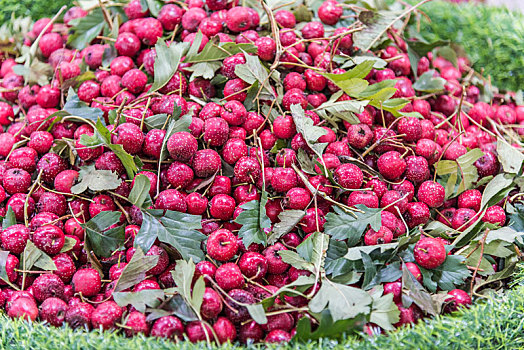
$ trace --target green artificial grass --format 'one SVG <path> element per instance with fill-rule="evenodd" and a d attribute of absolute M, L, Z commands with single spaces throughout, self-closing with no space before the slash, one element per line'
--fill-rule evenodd
<path fill-rule="evenodd" d="M 435 0 L 419 7 L 430 17 L 431 23 L 425 19 L 421 19 L 420 33 L 427 40 L 431 42 L 439 39 L 448 40 L 462 46 L 473 64 L 476 71 L 483 72 L 486 77 L 491 76 L 493 85 L 503 90 L 517 91 L 524 88 L 524 54 L 523 50 L 524 36 L 524 14 L 516 11 L 511 11 L 504 7 L 483 6 L 470 3 L 454 4 L 444 1 Z M 416 3 L 420 1 L 410 0 L 409 3 Z"/>
<path fill-rule="evenodd" d="M 346 338 L 339 341 L 329 340 L 322 340 L 306 343 L 292 343 L 284 345 L 268 345 L 269 349 L 283 348 L 288 349 L 381 349 L 462 349 L 524 349 L 524 286 L 519 285 L 503 294 L 490 297 L 485 302 L 479 301 L 471 308 L 458 311 L 452 315 L 442 316 L 420 323 L 413 327 L 403 328 L 395 332 L 370 338 Z M 115 333 L 95 331 L 85 332 L 64 327 L 59 329 L 49 327 L 40 323 L 29 323 L 20 319 L 10 320 L 4 315 L 0 315 L 0 348 L 5 349 L 83 349 L 153 349 L 172 349 L 174 344 L 168 341 L 140 336 L 128 338 Z M 180 342 L 176 349 L 209 349 L 206 343 L 192 344 L 188 342 Z M 240 345 L 224 344 L 213 349 L 241 349 Z"/>

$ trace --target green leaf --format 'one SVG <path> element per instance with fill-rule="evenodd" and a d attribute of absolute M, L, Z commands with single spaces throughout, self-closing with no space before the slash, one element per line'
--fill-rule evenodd
<path fill-rule="evenodd" d="M 86 191 L 88 188 L 92 191 L 96 192 L 115 189 L 120 186 L 122 181 L 117 174 L 109 170 L 97 170 L 94 165 L 89 165 L 80 167 L 79 174 L 79 182 L 71 187 L 71 193 L 76 194 L 80 194 Z"/>
<path fill-rule="evenodd" d="M 381 209 L 369 208 L 361 204 L 354 206 L 364 213 L 355 212 L 354 216 L 349 214 L 337 206 L 333 206 L 335 212 L 331 212 L 326 215 L 326 222 L 324 226 L 325 233 L 329 235 L 334 239 L 343 240 L 347 239 L 347 244 L 351 247 L 357 244 L 369 224 L 373 230 L 379 231 L 381 224 Z"/>
<path fill-rule="evenodd" d="M 126 171 L 129 178 L 133 178 L 138 169 L 134 160 L 134 157 L 128 153 L 124 150 L 122 145 L 118 144 L 111 144 L 111 133 L 99 118 L 95 126 L 95 134 L 91 136 L 85 134 L 81 136 L 80 140 L 82 144 L 88 147 L 93 147 L 102 144 L 109 148 L 121 161 Z"/>
<path fill-rule="evenodd" d="M 72 30 L 72 34 L 68 38 L 68 44 L 74 48 L 82 50 L 89 45 L 102 31 L 108 29 L 108 25 L 100 8 L 96 8 L 87 15 L 87 16 L 71 20 L 70 23 Z"/>
<path fill-rule="evenodd" d="M 394 330 L 396 328 L 392 325 L 399 321 L 400 317 L 400 311 L 393 300 L 393 295 L 394 294 L 390 293 L 383 295 L 382 296 L 382 292 L 372 294 L 373 301 L 372 306 L 370 317 L 370 322 L 376 324 L 385 330 L 390 331 Z"/>
<path fill-rule="evenodd" d="M 154 65 L 154 80 L 150 92 L 153 92 L 158 90 L 165 86 L 173 76 L 177 70 L 182 58 L 188 49 L 188 43 L 172 43 L 168 47 L 163 39 L 159 39 L 155 46 L 156 54 Z"/>
<path fill-rule="evenodd" d="M 143 290 L 136 292 L 116 292 L 112 293 L 113 299 L 119 306 L 124 307 L 130 305 L 134 307 L 137 311 L 144 313 L 146 312 L 146 307 L 155 308 L 159 306 L 161 302 L 165 295 L 163 290 L 159 289 L 151 289 L 147 290 Z"/>
<path fill-rule="evenodd" d="M 140 230 L 135 238 L 134 246 L 139 247 L 145 251 L 149 250 L 157 238 L 162 242 L 172 246 L 176 249 L 183 259 L 187 260 L 192 259 L 197 262 L 204 260 L 204 253 L 200 247 L 202 241 L 206 239 L 206 236 L 197 230 L 201 228 L 201 216 L 167 210 L 164 215 L 164 210 L 142 210 L 143 222 Z"/>
<path fill-rule="evenodd" d="M 66 236 L 64 244 L 61 250 L 60 249 L 60 253 L 68 252 L 73 249 L 77 242 L 74 238 Z"/>
<path fill-rule="evenodd" d="M 141 208 L 145 205 L 144 204 L 149 197 L 149 193 L 151 186 L 150 181 L 148 177 L 142 174 L 135 177 L 133 186 L 129 194 L 128 198 L 129 202 L 138 207 Z"/>
<path fill-rule="evenodd" d="M 20 266 L 22 266 L 24 270 L 31 270 L 33 266 L 35 266 L 45 271 L 53 271 L 57 269 L 57 268 L 52 258 L 38 248 L 28 239 L 25 249 L 21 255 L 21 261 Z"/>
<path fill-rule="evenodd" d="M 301 342 L 305 342 L 309 340 L 324 339 L 322 338 L 333 339 L 341 338 L 351 330 L 357 329 L 359 324 L 362 324 L 366 322 L 365 317 L 362 315 L 356 318 L 341 320 L 334 322 L 330 312 L 327 310 L 323 310 L 320 314 L 315 317 L 319 323 L 319 326 L 313 331 L 311 326 L 312 322 L 306 317 L 302 318 L 297 322 L 295 339 Z"/>
<path fill-rule="evenodd" d="M 144 123 L 148 129 L 148 130 L 157 129 L 163 129 L 169 116 L 166 114 L 157 114 L 152 116 L 145 119 L 144 118 Z"/>
<path fill-rule="evenodd" d="M 155 255 L 146 256 L 143 251 L 139 248 L 137 248 L 131 260 L 124 268 L 121 275 L 117 281 L 114 290 L 114 292 L 122 291 L 131 287 L 146 279 L 147 275 L 147 271 L 154 267 L 158 262 L 159 256 Z"/>
<path fill-rule="evenodd" d="M 434 77 L 435 71 L 429 70 L 421 75 L 413 85 L 413 88 L 417 91 L 429 93 L 433 93 L 438 92 L 444 90 L 444 85 L 446 84 L 446 80 L 440 77 Z"/>
<path fill-rule="evenodd" d="M 502 228 L 495 230 L 493 230 L 489 231 L 486 237 L 485 242 L 486 245 L 489 245 L 491 242 L 499 240 L 504 241 L 509 243 L 513 243 L 517 237 L 521 235 L 522 233 L 517 232 L 517 231 L 510 227 L 502 227 Z M 486 252 L 486 254 L 491 254 L 493 253 Z"/>
<path fill-rule="evenodd" d="M 241 79 L 247 83 L 251 85 L 257 82 L 262 86 L 264 91 L 271 96 L 276 97 L 273 90 L 270 85 L 269 76 L 268 70 L 263 66 L 258 56 L 254 56 L 246 54 L 244 54 L 247 63 L 235 66 L 235 74 Z"/>
<path fill-rule="evenodd" d="M 309 262 L 307 261 L 297 253 L 295 251 L 289 250 L 279 250 L 278 253 L 282 260 L 284 262 L 291 265 L 296 268 L 300 270 L 305 270 L 312 271 L 313 269 L 313 265 Z"/>
<path fill-rule="evenodd" d="M 96 122 L 104 114 L 102 110 L 98 108 L 93 108 L 89 106 L 84 102 L 79 99 L 78 96 L 72 87 L 70 87 L 68 93 L 66 102 L 63 109 L 71 115 L 91 120 Z"/>
<path fill-rule="evenodd" d="M 293 104 L 295 105 L 291 105 L 291 113 L 298 133 L 301 133 L 309 147 L 320 157 L 322 157 L 322 154 L 328 143 L 317 143 L 318 139 L 322 136 L 326 135 L 326 130 L 318 126 L 314 126 L 313 120 L 305 116 L 305 113 L 301 106 L 297 104 Z"/>
<path fill-rule="evenodd" d="M 205 287 L 203 277 L 199 278 L 193 289 L 193 293 L 191 292 L 191 288 L 195 271 L 195 263 L 190 259 L 189 261 L 177 260 L 175 270 L 171 272 L 174 281 L 176 286 L 175 290 L 181 295 L 189 306 L 194 310 L 196 314 L 200 314 L 200 308 L 202 304 Z"/>
<path fill-rule="evenodd" d="M 218 37 L 216 36 L 209 40 L 209 41 L 200 53 L 192 52 L 187 54 L 184 62 L 189 63 L 193 63 L 213 61 L 218 61 L 242 52 L 249 53 L 256 53 L 257 49 L 253 44 L 237 44 L 232 42 L 220 43 Z"/>
<path fill-rule="evenodd" d="M 263 305 L 259 303 L 255 304 L 249 304 L 245 306 L 247 309 L 252 319 L 258 324 L 266 324 L 269 322 L 268 321 Z"/>
<path fill-rule="evenodd" d="M 189 67 L 185 67 L 184 70 L 193 72 L 189 80 L 192 81 L 196 78 L 199 77 L 209 80 L 213 79 L 216 75 L 216 73 L 222 66 L 221 62 L 212 61 L 214 62 L 200 62 L 193 65 Z"/>
<path fill-rule="evenodd" d="M 290 232 L 291 232 L 305 215 L 305 211 L 301 210 L 283 210 L 278 216 L 279 221 L 273 225 L 273 230 L 267 238 L 267 244 L 274 244 L 281 237 Z"/>
<path fill-rule="evenodd" d="M 497 203 L 507 195 L 507 191 L 512 190 L 513 178 L 508 176 L 504 174 L 498 174 L 487 184 L 484 190 L 482 195 L 481 208 L 485 208 L 486 206 L 493 205 Z"/>
<path fill-rule="evenodd" d="M 6 251 L 0 250 L 0 279 L 4 281 L 9 281 L 7 274 L 6 267 L 7 263 L 7 259 L 9 255 L 9 251 Z"/>
<path fill-rule="evenodd" d="M 5 230 L 5 229 L 17 224 L 16 217 L 14 212 L 11 206 L 9 206 L 7 210 L 6 215 L 3 219 L 2 222 L 2 229 Z"/>
<path fill-rule="evenodd" d="M 439 314 L 439 310 L 431 298 L 431 294 L 427 292 L 408 269 L 404 263 L 401 271 L 403 271 L 402 278 L 402 284 L 405 291 L 405 295 L 411 300 L 425 312 L 435 316 Z"/>
<path fill-rule="evenodd" d="M 374 61 L 369 60 L 361 63 L 352 69 L 342 74 L 322 73 L 321 74 L 330 80 L 347 94 L 353 97 L 366 90 L 369 84 L 364 78 L 369 74 L 375 63 Z"/>
<path fill-rule="evenodd" d="M 297 251 L 299 255 L 311 264 L 311 267 L 307 269 L 316 275 L 320 274 L 323 270 L 325 259 L 329 244 L 329 235 L 318 232 L 315 232 L 306 239 L 297 247 Z"/>
<path fill-rule="evenodd" d="M 397 81 L 393 79 L 385 80 L 380 82 L 370 85 L 363 91 L 356 96 L 358 98 L 370 100 L 370 102 L 381 103 L 391 98 L 395 94 L 396 90 L 395 86 Z"/>
<path fill-rule="evenodd" d="M 341 120 L 344 120 L 352 124 L 356 124 L 360 123 L 359 119 L 353 113 L 361 113 L 364 111 L 364 107 L 368 104 L 368 101 L 348 100 L 350 101 L 336 101 L 341 96 L 343 92 L 341 90 L 339 94 L 335 94 L 327 101 L 314 110 L 322 118 L 328 120 L 330 115 Z"/>
<path fill-rule="evenodd" d="M 244 246 L 247 247 L 254 243 L 261 244 L 265 246 L 267 245 L 267 236 L 263 229 L 271 227 L 271 222 L 269 218 L 266 214 L 265 206 L 267 202 L 267 192 L 263 191 L 260 201 L 258 200 L 253 200 L 246 203 L 241 206 L 243 210 L 234 221 L 242 226 L 238 233 L 238 237 L 242 239 Z"/>
<path fill-rule="evenodd" d="M 85 238 L 91 248 L 97 256 L 108 257 L 112 255 L 117 250 L 122 247 L 125 241 L 124 226 L 119 226 L 115 228 L 109 229 L 108 228 L 118 223 L 122 214 L 118 212 L 102 211 L 86 223 L 81 224 L 85 231 Z"/>
<path fill-rule="evenodd" d="M 421 267 L 420 268 L 423 275 L 423 283 L 432 293 L 436 292 L 436 285 L 443 290 L 449 291 L 463 284 L 465 279 L 471 276 L 471 274 L 464 262 L 465 258 L 459 255 L 448 255 L 443 264 L 432 270 L 428 270 Z"/>
<path fill-rule="evenodd" d="M 485 154 L 480 149 L 476 148 L 459 157 L 456 161 L 446 160 L 438 162 L 436 169 L 437 175 L 442 176 L 440 177 L 447 175 L 445 184 L 446 198 L 450 198 L 452 196 L 456 196 L 465 191 L 474 187 L 474 183 L 478 180 L 478 175 L 477 168 L 473 165 L 478 159 Z"/>
<path fill-rule="evenodd" d="M 364 52 L 366 52 L 385 34 L 386 30 L 394 24 L 399 14 L 398 12 L 390 11 L 373 12 L 373 16 L 369 16 L 368 20 L 364 20 L 363 16 L 368 14 L 373 11 L 362 11 L 359 16 L 359 19 L 367 25 L 363 30 L 353 33 L 353 41 L 355 46 L 359 48 Z"/>
<path fill-rule="evenodd" d="M 505 172 L 511 173 L 515 174 L 520 172 L 521 168 L 524 161 L 524 156 L 521 151 L 516 148 L 511 146 L 505 141 L 499 138 L 497 141 L 497 153 L 499 161 L 500 161 Z"/>
<path fill-rule="evenodd" d="M 164 3 L 157 0 L 140 0 L 140 3 L 143 11 L 149 10 L 152 16 L 157 17 L 163 4 Z"/>
<path fill-rule="evenodd" d="M 315 163 L 311 160 L 309 156 L 304 149 L 300 148 L 299 147 L 297 154 L 297 159 L 299 163 L 300 167 L 302 171 L 311 175 L 315 175 L 317 174 L 315 170 Z"/>
<path fill-rule="evenodd" d="M 436 47 L 449 45 L 449 41 L 439 40 L 429 43 L 423 38 L 421 36 L 417 36 L 414 40 L 406 40 L 407 48 L 407 52 L 411 65 L 412 71 L 416 78 L 417 74 L 419 59 L 426 56 L 428 52 L 432 51 Z"/>
<path fill-rule="evenodd" d="M 368 314 L 370 311 L 370 306 L 372 302 L 372 298 L 368 293 L 361 289 L 332 282 L 324 278 L 322 281 L 321 288 L 309 303 L 309 307 L 313 313 L 321 313 L 326 307 L 331 314 L 334 322 L 341 320 L 350 319 L 355 317 L 360 314 Z"/>

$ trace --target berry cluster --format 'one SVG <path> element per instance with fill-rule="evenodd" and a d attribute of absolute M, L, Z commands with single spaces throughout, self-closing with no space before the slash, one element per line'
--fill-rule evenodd
<path fill-rule="evenodd" d="M 370 306 L 373 292 L 391 304 L 394 310 L 389 323 L 374 324 L 364 310 L 367 330 L 405 325 L 431 314 L 417 301 L 405 302 L 407 282 L 449 294 L 439 306 L 447 313 L 471 302 L 469 282 L 475 280 L 465 263 L 459 264 L 460 277 L 450 285 L 437 285 L 437 272 L 450 267 L 450 259 L 464 261 L 453 239 L 476 226 L 492 229 L 506 225 L 505 198 L 485 203 L 482 192 L 491 178 L 502 172 L 498 145 L 508 128 L 514 140 L 524 133 L 524 106 L 516 106 L 510 98 L 497 97 L 490 104 L 480 101 L 480 89 L 472 84 L 473 71 L 461 56 L 456 65 L 430 51 L 411 63 L 406 43 L 395 29 L 388 29 L 389 42 L 372 55 L 356 44 L 362 22 L 348 22 L 355 8 L 332 0 L 323 2 L 312 21 L 299 23 L 290 9 L 248 8 L 226 0 L 188 0 L 184 3 L 169 3 L 154 11 L 133 0 L 124 7 L 125 19 L 117 30 L 102 30 L 79 50 L 77 25 L 97 11 L 123 18 L 114 8 L 86 12 L 77 6 L 67 11 L 61 24 L 45 18 L 35 22 L 23 44 L 38 47 L 38 57 L 54 71 L 49 84 L 28 83 L 14 58 L 6 58 L 1 65 L 0 123 L 6 131 L 0 134 L 0 215 L 5 216 L 0 238 L 3 251 L 0 303 L 9 315 L 77 328 L 121 329 L 125 333 L 198 341 L 283 342 L 291 340 L 300 321 L 317 328 L 323 307 L 337 320 L 327 301 L 319 308 L 317 295 L 328 295 L 329 286 L 338 282 L 346 293 L 355 293 Z M 462 172 L 455 186 L 439 167 L 443 163 Z M 422 79 L 443 86 L 430 94 L 417 87 Z M 123 293 L 149 301 L 147 310 L 132 302 L 123 302 Z M 344 254 L 357 247 L 364 247 L 358 264 Z M 446 229 L 430 237 L 425 227 L 437 224 Z M 166 67 L 173 67 L 177 48 L 184 51 L 173 71 L 166 76 Z M 193 310 L 185 318 L 173 299 Z M 191 240 L 197 240 L 197 254 L 186 253 Z M 385 261 L 377 252 L 396 247 Z M 189 233 L 171 240 L 166 236 L 176 231 Z M 487 259 L 495 273 L 499 257 Z M 369 264 L 375 264 L 375 277 L 368 276 Z M 345 298 L 329 295 L 329 303 Z M 388 96 L 382 99 L 375 93 L 387 91 Z M 149 298 L 143 291 L 160 291 Z M 466 164 L 472 151 L 480 153 Z M 342 255 L 330 247 L 342 246 Z M 514 189 L 505 183 L 506 194 Z M 365 58 L 361 65 L 352 58 Z M 116 212 L 116 221 L 107 217 Z M 336 107 L 353 105 L 341 111 Z"/>

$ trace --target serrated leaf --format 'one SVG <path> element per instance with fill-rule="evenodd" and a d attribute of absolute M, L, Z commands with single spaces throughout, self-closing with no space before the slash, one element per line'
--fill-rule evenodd
<path fill-rule="evenodd" d="M 365 90 L 369 86 L 369 82 L 363 79 L 369 74 L 375 63 L 374 61 L 368 60 L 370 61 L 365 61 L 357 65 L 357 66 L 346 72 L 341 74 L 323 73 L 321 74 L 330 80 L 348 95 L 354 97 Z"/>
<path fill-rule="evenodd" d="M 291 113 L 298 133 L 301 133 L 304 139 L 310 148 L 320 157 L 322 157 L 323 150 L 327 147 L 327 143 L 317 143 L 318 139 L 322 136 L 326 135 L 327 131 L 321 127 L 315 126 L 312 119 L 305 116 L 305 113 L 301 106 L 297 104 L 293 104 L 291 107 Z"/>
<path fill-rule="evenodd" d="M 192 81 L 196 78 L 199 77 L 209 80 L 213 79 L 216 75 L 216 73 L 222 66 L 221 62 L 212 61 L 214 62 L 200 62 L 193 65 L 189 67 L 185 67 L 184 70 L 193 72 L 189 80 Z"/>
<path fill-rule="evenodd" d="M 382 329 L 390 331 L 396 328 L 392 325 L 399 321 L 400 317 L 400 311 L 393 300 L 393 294 L 389 293 L 384 295 L 380 295 L 377 293 L 372 295 L 373 300 L 372 307 L 370 318 L 370 322 L 375 324 L 381 327 Z"/>
<path fill-rule="evenodd" d="M 350 330 L 354 330 L 358 324 L 366 323 L 365 315 L 350 319 L 341 320 L 334 322 L 329 310 L 323 310 L 316 318 L 320 325 L 313 331 L 311 326 L 312 322 L 306 317 L 300 319 L 297 323 L 294 339 L 301 342 L 305 342 L 309 340 L 313 340 L 326 338 L 333 339 L 342 338 Z"/>
<path fill-rule="evenodd" d="M 267 94 L 274 96 L 274 92 L 269 84 L 269 75 L 268 71 L 262 64 L 258 56 L 254 56 L 246 54 L 244 54 L 247 63 L 235 66 L 235 74 L 241 79 L 245 82 L 251 85 L 257 82 L 261 85 Z"/>
<path fill-rule="evenodd" d="M 364 20 L 363 16 L 367 14 L 372 14 L 365 20 L 366 26 L 363 30 L 353 33 L 353 39 L 354 45 L 359 48 L 364 52 L 367 52 L 385 33 L 388 28 L 394 24 L 397 17 L 398 17 L 399 13 L 395 11 L 382 11 L 378 12 L 368 11 L 362 11 L 359 16 L 360 21 Z"/>
<path fill-rule="evenodd" d="M 57 269 L 57 268 L 52 258 L 35 246 L 32 241 L 28 240 L 25 248 L 21 255 L 21 261 L 20 265 L 22 266 L 24 270 L 31 270 L 33 266 L 35 266 L 45 271 L 53 271 Z"/>
<path fill-rule="evenodd" d="M 98 108 L 93 108 L 89 106 L 84 102 L 80 100 L 78 96 L 71 86 L 68 91 L 66 103 L 64 105 L 63 109 L 71 115 L 91 120 L 96 122 L 99 118 L 103 116 L 104 112 Z"/>
<path fill-rule="evenodd" d="M 499 161 L 500 161 L 505 172 L 516 174 L 521 170 L 524 160 L 524 156 L 521 151 L 516 148 L 511 146 L 505 141 L 499 138 L 497 141 L 497 153 Z"/>
<path fill-rule="evenodd" d="M 401 271 L 403 271 L 402 278 L 402 285 L 406 292 L 406 296 L 410 299 L 425 312 L 435 316 L 439 314 L 439 311 L 436 306 L 431 297 L 431 296 L 417 280 L 409 270 L 404 263 Z"/>
<path fill-rule="evenodd" d="M 185 260 L 192 259 L 197 262 L 204 260 L 204 253 L 200 247 L 201 242 L 207 237 L 197 230 L 201 228 L 201 216 L 167 210 L 164 215 L 164 210 L 143 210 L 143 223 L 135 239 L 134 247 L 139 247 L 145 251 L 148 251 L 157 239 L 175 248 L 178 252 Z"/>
<path fill-rule="evenodd" d="M 290 232 L 291 232 L 305 215 L 305 211 L 301 210 L 283 210 L 278 216 L 279 221 L 273 225 L 273 230 L 267 238 L 267 243 L 271 245 L 275 243 L 281 237 Z"/>
<path fill-rule="evenodd" d="M 96 192 L 115 189 L 120 186 L 122 181 L 117 174 L 109 170 L 97 170 L 94 165 L 88 165 L 80 168 L 79 173 L 79 182 L 71 187 L 71 193 L 76 194 L 80 194 L 84 192 L 88 189 Z"/>
<path fill-rule="evenodd" d="M 128 198 L 129 202 L 138 207 L 142 208 L 144 204 L 149 197 L 149 193 L 151 186 L 149 178 L 142 174 L 140 174 L 135 177 L 133 186 L 129 194 Z"/>
<path fill-rule="evenodd" d="M 254 243 L 261 244 L 265 246 L 267 245 L 267 236 L 263 229 L 271 227 L 271 222 L 266 213 L 265 205 L 267 204 L 267 192 L 263 191 L 260 200 L 253 200 L 246 203 L 241 206 L 243 210 L 234 221 L 236 223 L 242 225 L 238 233 L 238 237 L 242 239 L 244 246 L 247 247 Z"/>
<path fill-rule="evenodd" d="M 4 230 L 12 226 L 17 224 L 17 222 L 15 214 L 11 206 L 8 206 L 7 211 L 5 216 L 2 220 L 2 229 Z"/>
<path fill-rule="evenodd" d="M 216 36 L 209 40 L 209 41 L 200 53 L 188 53 L 185 58 L 184 62 L 189 63 L 193 63 L 214 61 L 218 61 L 242 52 L 251 53 L 256 53 L 257 49 L 253 44 L 238 44 L 231 42 L 220 43 L 219 38 Z"/>
<path fill-rule="evenodd" d="M 172 42 L 168 47 L 164 39 L 159 39 L 157 43 L 155 44 L 156 56 L 154 64 L 154 80 L 150 92 L 153 92 L 158 90 L 165 86 L 173 76 L 177 70 L 182 58 L 190 45 L 187 43 L 178 43 Z"/>
<path fill-rule="evenodd" d="M 354 206 L 364 213 L 355 212 L 354 215 L 349 214 L 337 206 L 334 206 L 334 212 L 331 212 L 326 215 L 326 222 L 324 226 L 324 231 L 334 239 L 343 240 L 347 239 L 348 246 L 353 247 L 359 240 L 369 224 L 373 230 L 379 231 L 381 224 L 381 213 L 382 209 L 368 208 L 361 204 Z"/>
<path fill-rule="evenodd" d="M 91 248 L 97 256 L 108 257 L 112 255 L 117 250 L 122 247 L 125 241 L 124 227 L 120 226 L 110 229 L 108 228 L 120 222 L 121 212 L 102 211 L 86 223 L 81 224 L 85 231 L 85 239 Z"/>
<path fill-rule="evenodd" d="M 446 84 L 446 80 L 440 77 L 435 77 L 434 75 L 435 71 L 429 70 L 421 75 L 413 85 L 413 88 L 417 91 L 429 93 L 435 93 L 444 90 L 444 85 Z"/>
<path fill-rule="evenodd" d="M 136 310 L 140 312 L 145 313 L 147 307 L 154 308 L 158 307 L 165 295 L 163 290 L 159 289 L 149 289 L 147 290 L 143 290 L 136 292 L 116 292 L 112 293 L 113 299 L 119 306 L 124 307 L 128 305 L 133 306 Z"/>
<path fill-rule="evenodd" d="M 470 277 L 471 273 L 464 262 L 465 258 L 463 256 L 455 255 L 448 255 L 443 264 L 432 270 L 429 270 L 419 267 L 423 275 L 423 284 L 432 292 L 436 292 L 436 288 L 437 286 L 443 290 L 448 291 L 454 289 L 462 284 L 466 278 Z"/>
<path fill-rule="evenodd" d="M 446 194 L 446 198 L 450 198 L 452 196 L 456 196 L 465 191 L 474 187 L 474 183 L 478 180 L 478 172 L 474 164 L 478 159 L 485 154 L 480 149 L 476 148 L 461 156 L 455 161 L 446 160 L 438 162 L 436 169 L 437 175 L 442 176 L 448 175 L 445 185 Z"/>
<path fill-rule="evenodd" d="M 510 227 L 502 227 L 502 228 L 495 230 L 493 230 L 489 231 L 487 235 L 485 240 L 485 244 L 488 245 L 492 242 L 497 240 L 501 240 L 509 243 L 513 243 L 517 237 L 521 235 L 522 233 L 517 232 L 517 231 Z M 491 253 L 486 253 L 489 254 Z"/>
<path fill-rule="evenodd" d="M 355 317 L 360 314 L 368 314 L 370 311 L 370 307 L 372 300 L 371 296 L 368 293 L 361 289 L 348 286 L 332 282 L 324 278 L 322 281 L 321 288 L 309 303 L 309 306 L 312 312 L 319 313 L 327 308 L 332 316 L 334 322 L 341 320 L 350 319 Z"/>
<path fill-rule="evenodd" d="M 327 101 L 314 110 L 321 117 L 328 120 L 328 116 L 331 115 L 341 120 L 344 120 L 352 124 L 356 124 L 360 123 L 359 119 L 353 113 L 361 113 L 364 111 L 364 107 L 368 104 L 368 101 L 348 100 L 350 101 L 337 101 L 337 100 L 343 92 L 341 90 L 339 95 L 335 94 Z"/>
<path fill-rule="evenodd" d="M 159 255 L 154 255 L 146 256 L 143 251 L 139 248 L 137 248 L 131 260 L 124 268 L 121 275 L 117 281 L 114 290 L 114 292 L 122 291 L 133 286 L 147 278 L 146 273 L 158 263 Z"/>
<path fill-rule="evenodd" d="M 108 25 L 100 8 L 96 8 L 87 15 L 87 16 L 71 20 L 70 23 L 73 33 L 68 38 L 68 44 L 74 48 L 82 50 L 89 45 L 102 31 L 107 29 Z"/>
<path fill-rule="evenodd" d="M 313 270 L 313 265 L 309 262 L 307 261 L 297 253 L 295 251 L 289 250 L 279 250 L 278 253 L 282 260 L 284 262 L 291 265 L 296 268 L 300 270 L 306 270 L 310 271 Z"/>

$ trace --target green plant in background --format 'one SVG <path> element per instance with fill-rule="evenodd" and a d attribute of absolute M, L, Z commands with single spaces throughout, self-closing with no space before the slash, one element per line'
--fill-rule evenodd
<path fill-rule="evenodd" d="M 42 17 L 49 17 L 55 15 L 60 8 L 65 5 L 72 5 L 72 0 L 55 0 L 51 1 L 41 0 L 0 0 L 0 24 L 11 19 L 11 14 L 14 13 L 16 17 L 30 16 L 34 19 L 38 19 Z"/>
<path fill-rule="evenodd" d="M 524 88 L 524 14 L 501 7 L 493 7 L 466 3 L 457 5 L 444 1 L 435 0 L 421 6 L 421 10 L 425 12 L 430 18 L 430 22 L 422 18 L 420 24 L 420 32 L 423 37 L 430 42 L 438 40 L 448 40 L 463 47 L 476 70 L 483 73 L 486 77 L 491 76 L 493 84 L 503 90 L 511 90 L 516 91 Z M 411 4 L 419 1 L 410 0 Z"/>

